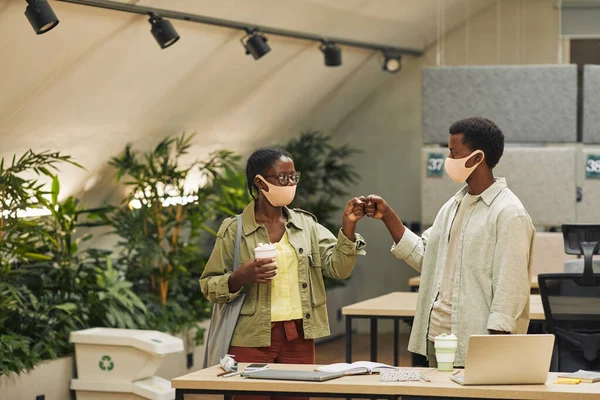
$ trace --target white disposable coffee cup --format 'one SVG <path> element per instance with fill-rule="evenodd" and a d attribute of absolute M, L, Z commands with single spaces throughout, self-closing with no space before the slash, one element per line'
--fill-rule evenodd
<path fill-rule="evenodd" d="M 255 249 L 255 259 L 271 259 L 275 260 L 277 253 L 276 246 L 272 244 L 266 244 L 260 243 Z M 277 264 L 274 260 L 272 263 L 266 264 L 263 266 L 272 266 Z"/>
<path fill-rule="evenodd" d="M 435 353 L 439 371 L 452 371 L 454 367 L 454 363 L 457 346 L 457 337 L 453 334 L 448 335 L 444 333 L 440 335 L 435 337 L 434 340 Z"/>

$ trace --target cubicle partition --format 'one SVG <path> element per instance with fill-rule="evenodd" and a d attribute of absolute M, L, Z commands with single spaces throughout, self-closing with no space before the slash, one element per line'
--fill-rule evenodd
<path fill-rule="evenodd" d="M 587 145 L 580 150 L 578 155 L 577 170 L 578 185 L 581 189 L 578 203 L 577 204 L 577 222 L 586 223 L 596 223 L 600 222 L 600 146 L 595 146 Z"/>
<path fill-rule="evenodd" d="M 506 178 L 510 189 L 519 197 L 530 215 L 535 225 L 542 226 L 558 226 L 565 222 L 576 220 L 576 181 L 575 166 L 577 158 L 577 149 L 573 147 L 507 147 L 501 160 L 495 171 L 496 176 Z M 447 155 L 447 149 L 440 147 L 428 147 L 422 149 L 422 165 L 421 169 L 422 183 L 422 225 L 427 226 L 431 225 L 440 207 L 458 191 L 462 185 L 453 182 L 443 170 L 443 160 Z"/>
<path fill-rule="evenodd" d="M 461 66 L 424 68 L 422 72 L 422 123 L 424 143 L 446 143 L 449 126 L 457 120 L 472 116 L 485 116 L 496 122 L 505 134 L 507 142 L 547 143 L 552 142 L 575 142 L 577 129 L 577 67 L 573 65 L 521 65 L 517 66 Z"/>
<path fill-rule="evenodd" d="M 600 221 L 600 213 L 600 146 L 593 146 L 600 143 L 600 66 L 588 65 L 584 66 L 582 102 L 577 103 L 577 67 L 573 65 L 528 65 L 524 66 L 461 66 L 424 68 L 422 74 L 423 96 L 422 100 L 423 136 L 421 175 L 421 220 L 424 228 L 431 225 L 439 209 L 462 186 L 451 181 L 444 172 L 443 165 L 448 153 L 446 146 L 449 126 L 457 120 L 472 116 L 485 116 L 496 122 L 505 134 L 506 145 L 504 154 L 495 170 L 496 176 L 506 177 L 509 186 L 522 201 L 536 226 L 544 228 L 557 227 L 564 223 Z M 578 111 L 582 112 L 582 125 L 578 136 L 577 118 Z"/>
<path fill-rule="evenodd" d="M 600 144 L 600 65 L 584 65 L 582 102 L 583 112 L 583 142 L 587 144 Z"/>

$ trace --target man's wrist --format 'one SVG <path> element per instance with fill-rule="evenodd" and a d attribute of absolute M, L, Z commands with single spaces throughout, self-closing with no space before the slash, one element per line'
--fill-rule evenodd
<path fill-rule="evenodd" d="M 388 207 L 383 213 L 382 217 L 382 221 L 384 222 L 388 222 L 393 217 L 395 213 L 392 209 Z"/>

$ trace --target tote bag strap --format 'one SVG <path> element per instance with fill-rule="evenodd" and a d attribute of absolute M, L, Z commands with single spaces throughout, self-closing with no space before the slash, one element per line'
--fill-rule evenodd
<path fill-rule="evenodd" d="M 245 295 L 243 292 L 233 303 L 217 303 L 213 304 L 213 312 L 211 317 L 211 321 L 206 338 L 205 347 L 205 353 L 203 363 L 203 368 L 207 368 L 208 366 L 218 364 L 220 360 L 227 352 Z M 236 215 L 237 227 L 234 253 L 233 270 L 238 270 L 240 245 L 242 232 L 242 220 L 241 215 Z"/>
<path fill-rule="evenodd" d="M 242 231 L 242 216 L 238 214 L 239 215 L 236 215 L 237 226 L 235 243 L 234 256 L 234 260 L 233 271 L 235 271 L 239 266 L 239 258 L 240 246 Z"/>

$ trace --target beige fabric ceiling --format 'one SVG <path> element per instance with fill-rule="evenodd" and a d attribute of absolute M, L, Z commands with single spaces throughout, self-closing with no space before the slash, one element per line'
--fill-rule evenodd
<path fill-rule="evenodd" d="M 110 182 L 105 166 L 108 159 L 130 142 L 147 149 L 168 134 L 197 131 L 194 157 L 201 157 L 216 149 L 225 148 L 246 152 L 255 147 L 297 134 L 301 129 L 312 128 L 342 135 L 337 129 L 368 96 L 395 76 L 381 71 L 376 53 L 366 50 L 343 48 L 343 67 L 326 68 L 316 43 L 271 36 L 269 41 L 272 51 L 257 62 L 245 55 L 239 42 L 243 32 L 182 21 L 172 21 L 182 40 L 162 51 L 151 36 L 147 17 L 54 1 L 49 2 L 61 21 L 55 29 L 43 35 L 35 35 L 24 15 L 26 0 L 0 0 L 0 153 L 6 157 L 30 148 L 59 150 L 72 155 L 87 168 L 87 172 L 65 167 L 62 176 L 63 195 L 88 190 L 95 184 Z M 435 41 L 438 33 L 438 0 L 156 0 L 124 1 L 125 2 L 326 35 L 397 46 L 423 48 Z M 450 30 L 467 16 L 489 5 L 492 0 L 446 0 L 443 14 L 445 30 Z"/>

